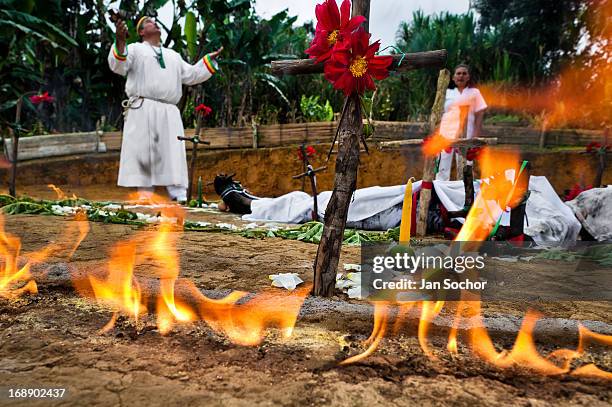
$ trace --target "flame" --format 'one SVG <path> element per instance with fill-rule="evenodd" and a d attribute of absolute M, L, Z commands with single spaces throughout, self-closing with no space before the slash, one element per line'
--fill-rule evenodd
<path fill-rule="evenodd" d="M 374 324 L 372 333 L 366 343 L 370 343 L 370 346 L 362 353 L 349 358 L 339 363 L 342 365 L 352 364 L 360 361 L 372 354 L 378 347 L 386 332 L 390 310 L 389 307 L 389 303 L 380 301 L 374 303 L 375 308 L 374 311 Z"/>
<path fill-rule="evenodd" d="M 66 199 L 66 196 L 64 192 L 58 187 L 57 187 L 53 184 L 48 184 L 47 186 L 55 192 L 58 200 L 62 200 Z"/>
<path fill-rule="evenodd" d="M 478 319 L 478 326 L 471 329 L 469 334 L 470 346 L 473 352 L 482 359 L 500 368 L 508 368 L 514 366 L 520 366 L 534 371 L 544 375 L 554 375 L 566 373 L 567 369 L 558 366 L 541 356 L 537 350 L 533 338 L 533 332 L 536 323 L 540 316 L 539 314 L 529 310 L 524 319 L 511 352 L 507 353 L 507 351 L 497 352 L 488 333 L 484 327 L 482 320 L 479 312 Z"/>
<path fill-rule="evenodd" d="M 202 295 L 198 295 L 200 317 L 215 330 L 224 334 L 233 342 L 245 346 L 252 346 L 260 344 L 263 340 L 268 328 L 276 328 L 280 330 L 282 337 L 289 338 L 292 334 L 300 310 L 305 298 L 311 290 L 310 285 L 286 294 L 279 294 L 275 292 L 264 292 L 256 295 L 252 298 L 248 298 L 250 294 L 242 292 L 234 292 L 220 300 L 213 300 Z"/>
<path fill-rule="evenodd" d="M 480 242 L 486 240 L 504 212 L 517 204 L 525 194 L 527 187 L 526 177 L 517 177 L 520 171 L 519 166 L 519 154 L 513 151 L 495 151 L 489 148 L 483 148 L 480 158 L 481 176 L 483 181 L 480 185 L 480 190 L 461 230 L 455 240 L 461 242 Z"/>
<path fill-rule="evenodd" d="M 73 257 L 76 251 L 89 232 L 90 228 L 87 216 L 84 212 L 77 212 L 72 220 L 70 220 L 65 233 L 56 241 L 51 243 L 42 249 L 34 252 L 25 254 L 24 257 L 27 257 L 32 264 L 41 262 L 52 256 L 59 258 L 64 258 L 69 259 Z M 75 240 L 75 235 L 77 235 Z"/>
<path fill-rule="evenodd" d="M 18 267 L 18 259 L 21 248 L 21 242 L 19 238 L 6 233 L 4 229 L 4 218 L 0 215 L 0 256 L 2 260 L 0 271 L 0 297 L 4 298 L 13 299 L 18 297 L 27 293 L 32 294 L 37 294 L 37 286 L 30 273 L 30 265 L 27 264 L 21 268 Z"/>
<path fill-rule="evenodd" d="M 25 294 L 36 294 L 38 291 L 36 282 L 32 278 L 30 271 L 30 264 L 27 264 L 21 268 L 18 267 L 18 259 L 21 248 L 21 242 L 19 238 L 5 233 L 4 228 L 4 220 L 0 215 L 0 256 L 2 259 L 2 264 L 0 270 L 0 297 L 9 299 L 13 299 Z"/>
<path fill-rule="evenodd" d="M 537 322 L 541 315 L 533 311 L 528 311 L 524 318 L 513 347 L 510 351 L 496 349 L 483 321 L 480 299 L 471 294 L 464 293 L 461 301 L 457 302 L 454 319 L 448 336 L 447 349 L 450 354 L 458 354 L 458 331 L 462 320 L 469 317 L 472 327 L 467 331 L 468 346 L 472 354 L 499 368 L 521 367 L 543 375 L 557 375 L 566 374 L 612 380 L 612 373 L 604 371 L 592 364 L 586 365 L 571 371 L 571 361 L 583 355 L 588 344 L 594 342 L 606 345 L 612 345 L 612 336 L 593 333 L 580 324 L 579 329 L 579 343 L 576 350 L 560 349 L 545 357 L 537 350 L 534 339 L 534 330 Z M 502 152 L 484 148 L 480 161 L 482 180 L 480 191 L 461 231 L 455 241 L 473 250 L 488 238 L 503 212 L 517 205 L 522 199 L 527 189 L 528 183 L 527 177 L 522 177 L 519 167 L 519 155 L 511 150 Z M 366 351 L 342 361 L 343 365 L 361 361 L 375 351 L 386 334 L 388 322 L 394 305 L 398 305 L 396 318 L 393 328 L 393 333 L 397 334 L 410 309 L 418 303 L 407 302 L 395 304 L 375 302 L 374 325 L 371 335 L 365 343 L 370 345 Z M 423 301 L 419 303 L 421 310 L 418 329 L 418 338 L 422 351 L 433 360 L 437 359 L 427 339 L 431 323 L 439 314 L 445 305 L 445 301 Z"/>
<path fill-rule="evenodd" d="M 447 149 L 453 145 L 453 140 L 446 138 L 438 133 L 436 133 L 431 136 L 424 139 L 423 144 L 423 154 L 427 157 L 434 157 L 438 155 L 442 151 Z"/>
<path fill-rule="evenodd" d="M 36 294 L 39 290 L 30 270 L 31 265 L 42 262 L 50 256 L 71 258 L 89 231 L 89 223 L 83 218 L 84 214 L 77 214 L 75 222 L 71 222 L 63 236 L 57 242 L 52 243 L 37 251 L 23 254 L 23 258 L 27 258 L 27 263 L 19 269 L 18 265 L 21 249 L 21 242 L 19 238 L 6 233 L 4 229 L 4 218 L 0 215 L 0 297 L 4 298 L 13 299 L 26 294 Z M 78 238 L 74 238 L 75 233 L 78 228 Z"/>
<path fill-rule="evenodd" d="M 125 242 L 118 244 L 111 253 L 108 272 L 103 278 L 90 275 L 84 280 L 75 279 L 74 283 L 80 294 L 112 309 L 114 313 L 111 319 L 100 332 L 105 332 L 113 328 L 119 314 L 127 315 L 137 321 L 142 314 L 155 310 L 158 330 L 162 334 L 170 333 L 176 323 L 187 323 L 201 320 L 206 322 L 212 329 L 227 336 L 232 342 L 243 345 L 256 345 L 262 342 L 269 328 L 278 328 L 284 338 L 291 336 L 303 302 L 310 290 L 310 286 L 285 295 L 265 292 L 252 297 L 249 293 L 236 291 L 221 299 L 211 299 L 203 295 L 191 280 L 179 278 L 180 264 L 176 244 L 182 230 L 181 223 L 184 216 L 184 210 L 177 206 L 168 206 L 161 211 L 165 220 L 156 232 L 146 231 Z M 144 285 L 144 277 L 134 275 L 134 267 L 145 262 L 154 265 L 159 272 Z M 145 285 L 149 291 L 142 290 Z M 176 220 L 176 224 L 169 221 Z"/>
<path fill-rule="evenodd" d="M 112 319 L 101 331 L 105 332 L 111 329 L 114 325 L 118 313 L 122 313 L 133 316 L 137 322 L 139 316 L 146 311 L 146 305 L 142 303 L 142 295 L 139 284 L 133 277 L 133 272 L 136 256 L 136 249 L 134 241 L 128 243 L 118 244 L 112 251 L 108 274 L 105 280 L 100 279 L 91 275 L 88 276 L 88 282 L 93 292 L 94 296 L 98 302 L 112 308 L 115 312 Z M 86 290 L 88 287 L 78 280 L 74 282 L 78 291 Z"/>
<path fill-rule="evenodd" d="M 421 348 L 426 355 L 432 358 L 435 358 L 429 347 L 427 340 L 427 336 L 429 329 L 430 324 L 433 319 L 440 313 L 444 305 L 444 301 L 437 301 L 435 304 L 430 301 L 423 301 L 421 304 L 421 316 L 419 321 L 418 332 L 418 338 Z"/>

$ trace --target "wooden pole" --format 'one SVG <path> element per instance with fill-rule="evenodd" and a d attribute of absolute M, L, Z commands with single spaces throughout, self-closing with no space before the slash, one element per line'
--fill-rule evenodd
<path fill-rule="evenodd" d="M 21 126 L 20 121 L 21 117 L 21 113 L 23 102 L 23 95 L 18 100 L 16 107 L 16 115 L 15 126 L 12 133 L 13 150 L 12 157 L 11 170 L 9 186 L 9 195 L 16 197 L 16 182 L 18 159 L 18 147 L 21 130 Z"/>
<path fill-rule="evenodd" d="M 187 191 L 187 206 L 191 201 L 193 195 L 196 164 L 198 152 L 199 143 L 198 143 L 201 130 L 203 118 L 203 113 L 197 113 L 197 121 L 194 138 L 193 139 L 190 165 L 189 183 Z"/>
<path fill-rule="evenodd" d="M 325 211 L 324 228 L 314 264 L 314 282 L 313 295 L 318 296 L 330 297 L 334 295 L 337 271 L 347 220 L 350 202 L 357 186 L 357 182 L 360 148 L 360 141 L 363 135 L 363 124 L 360 95 L 354 93 L 346 99 L 339 126 L 338 137 L 338 154 L 336 160 L 336 173 L 332 195 Z M 361 15 L 369 19 L 370 0 L 354 0 L 352 12 L 353 16 Z"/>
<path fill-rule="evenodd" d="M 369 32 L 369 27 L 370 5 L 370 0 L 352 0 L 352 16 L 363 16 L 367 19 L 362 25 L 365 30 Z"/>
<path fill-rule="evenodd" d="M 423 181 L 424 185 L 421 190 L 417 218 L 417 236 L 422 237 L 426 236 L 427 220 L 428 212 L 432 194 L 432 184 L 435 174 L 435 157 L 425 157 L 425 161 L 423 175 Z M 435 134 L 438 130 L 444 110 L 446 91 L 450 83 L 450 72 L 446 69 L 442 69 L 439 74 L 436 96 L 432 110 L 429 124 L 431 134 Z"/>
<path fill-rule="evenodd" d="M 338 155 L 336 161 L 336 170 L 334 188 L 329 202 L 325 211 L 324 228 L 315 261 L 314 270 L 314 282 L 313 295 L 318 296 L 332 297 L 334 293 L 337 270 L 348 215 L 349 205 L 357 184 L 357 175 L 359 163 L 360 137 L 363 132 L 363 125 L 360 99 L 358 94 L 353 94 L 348 98 L 339 127 Z"/>
<path fill-rule="evenodd" d="M 402 57 L 402 55 L 394 55 L 392 64 L 390 68 L 397 72 L 406 72 L 419 69 L 428 68 L 439 68 L 444 66 L 446 62 L 448 54 L 446 50 L 429 51 L 414 53 L 409 53 Z M 318 64 L 312 59 L 304 59 L 300 60 L 286 60 L 272 61 L 271 66 L 271 70 L 272 74 L 280 76 L 285 75 L 315 74 L 320 74 L 324 72 L 324 64 Z M 403 63 L 398 67 L 400 60 Z"/>
<path fill-rule="evenodd" d="M 463 140 L 467 139 L 467 132 L 469 116 L 469 111 L 470 107 L 467 105 L 463 105 L 465 106 L 460 106 L 461 113 L 460 114 L 460 128 L 459 139 Z M 457 158 L 457 165 L 456 180 L 464 180 L 464 170 L 466 163 L 467 147 L 462 149 L 463 154 L 460 154 Z M 456 155 L 454 152 L 452 156 Z"/>

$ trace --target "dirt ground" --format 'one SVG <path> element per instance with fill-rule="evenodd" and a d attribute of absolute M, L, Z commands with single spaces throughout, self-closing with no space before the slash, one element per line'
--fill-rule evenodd
<path fill-rule="evenodd" d="M 371 406 L 378 405 L 530 405 L 610 405 L 612 401 L 612 382 L 567 376 L 544 377 L 519 369 L 501 370 L 488 365 L 461 349 L 457 357 L 445 352 L 446 337 L 431 335 L 431 345 L 439 359 L 433 360 L 424 355 L 416 338 L 414 324 L 409 324 L 396 336 L 386 339 L 373 355 L 354 365 L 340 366 L 339 362 L 365 349 L 363 342 L 372 330 L 372 318 L 335 312 L 314 316 L 300 316 L 291 339 L 283 339 L 274 329 L 261 345 L 250 347 L 235 345 L 203 323 L 179 325 L 168 335 L 160 335 L 150 315 L 136 328 L 131 320 L 120 318 L 115 328 L 104 334 L 98 332 L 111 318 L 111 311 L 79 297 L 74 292 L 41 285 L 38 295 L 11 301 L 0 299 L 0 405 L 165 405 L 185 404 L 222 406 L 289 405 Z M 317 245 L 278 239 L 254 240 L 230 234 L 189 232 L 181 235 L 178 243 L 181 276 L 191 279 L 200 290 L 239 290 L 257 292 L 270 287 L 269 273 L 297 273 L 307 282 L 312 280 L 312 265 Z M 140 232 L 136 227 L 91 223 L 91 230 L 68 265 L 80 269 L 106 267 L 111 246 Z M 22 238 L 24 252 L 36 251 L 59 237 L 71 222 L 63 218 L 42 216 L 10 216 L 5 219 L 7 231 Z M 567 303 L 536 305 L 547 317 L 583 319 L 612 323 L 609 303 Z M 7 388 L 38 388 L 67 387 L 67 395 L 61 400 L 8 399 Z M 612 370 L 612 348 L 592 347 L 582 363 L 595 363 L 603 369 Z M 485 315 L 507 314 L 521 316 L 532 304 L 518 303 L 486 304 Z M 359 248 L 344 248 L 340 263 L 359 263 Z M 224 214 L 199 214 L 204 219 L 233 222 L 237 218 Z M 557 348 L 556 344 L 538 339 L 539 349 L 545 354 Z M 496 338 L 496 346 L 510 349 L 515 337 Z M 136 267 L 136 275 L 151 276 L 147 264 Z M 331 300 L 336 303 L 359 303 L 340 295 Z M 48 259 L 49 264 L 66 262 L 59 257 Z"/>

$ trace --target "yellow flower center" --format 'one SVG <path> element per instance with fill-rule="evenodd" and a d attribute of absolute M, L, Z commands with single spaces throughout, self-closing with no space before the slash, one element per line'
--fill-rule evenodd
<path fill-rule="evenodd" d="M 335 30 L 329 34 L 327 38 L 328 42 L 329 45 L 332 46 L 337 42 L 339 34 L 339 30 Z"/>
<path fill-rule="evenodd" d="M 349 68 L 349 69 L 353 76 L 359 78 L 361 77 L 367 72 L 368 64 L 367 60 L 363 57 L 358 57 L 353 60 L 353 61 Z"/>

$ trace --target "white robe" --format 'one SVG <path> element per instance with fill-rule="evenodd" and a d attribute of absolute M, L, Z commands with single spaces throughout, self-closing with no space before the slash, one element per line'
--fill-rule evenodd
<path fill-rule="evenodd" d="M 195 85 L 209 79 L 216 70 L 210 64 L 210 60 L 200 60 L 194 66 L 185 62 L 179 54 L 171 49 L 163 48 L 163 56 L 166 67 L 162 69 L 159 63 L 154 49 L 147 42 L 128 44 L 126 58 L 117 57 L 112 47 L 108 57 L 109 66 L 112 71 L 126 77 L 126 93 L 129 98 L 143 97 L 143 100 L 137 100 L 127 114 L 124 125 L 118 182 L 118 186 L 129 187 L 177 186 L 186 188 L 188 184 L 188 177 L 185 146 L 184 141 L 179 141 L 176 137 L 185 135 L 180 112 L 176 105 L 182 97 L 182 85 Z"/>

